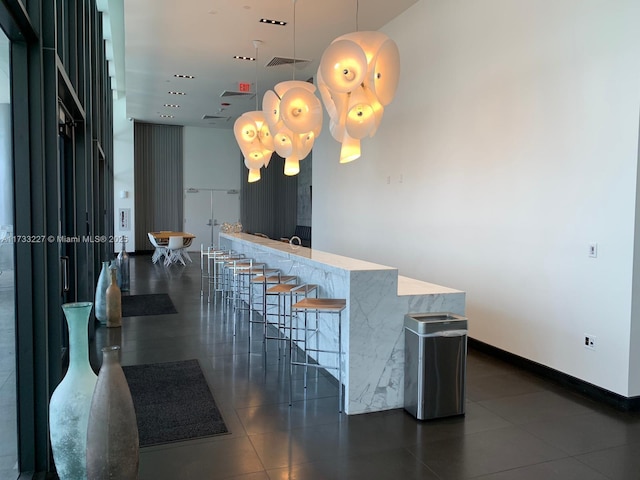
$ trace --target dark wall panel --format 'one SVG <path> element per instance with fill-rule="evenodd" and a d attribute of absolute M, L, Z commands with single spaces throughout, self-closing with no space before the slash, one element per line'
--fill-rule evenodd
<path fill-rule="evenodd" d="M 183 231 L 183 130 L 181 126 L 162 125 L 134 122 L 134 171 L 136 222 L 135 246 L 138 251 L 150 250 L 151 246 L 148 240 L 147 232 L 163 230 Z"/>
<path fill-rule="evenodd" d="M 298 176 L 285 176 L 283 172 L 284 160 L 274 153 L 268 167 L 261 169 L 261 180 L 253 183 L 247 183 L 247 169 L 239 159 L 242 170 L 243 180 L 241 199 L 241 222 L 243 226 L 243 231 L 253 233 L 261 233 L 275 239 L 292 236 L 297 222 Z"/>

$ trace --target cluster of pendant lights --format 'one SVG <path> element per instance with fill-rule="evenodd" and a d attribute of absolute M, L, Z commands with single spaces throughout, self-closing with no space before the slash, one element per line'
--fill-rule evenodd
<path fill-rule="evenodd" d="M 341 144 L 340 163 L 347 163 L 360 157 L 360 140 L 367 136 L 372 137 L 381 123 L 384 107 L 392 101 L 399 81 L 399 52 L 395 42 L 381 32 L 363 31 L 346 34 L 335 39 L 323 54 L 317 74 L 318 90 L 330 118 L 330 133 Z M 274 151 L 285 160 L 284 175 L 295 175 L 300 172 L 299 162 L 309 154 L 322 128 L 323 113 L 320 101 L 315 95 L 316 87 L 308 82 L 291 80 L 280 83 L 264 94 L 261 111 L 247 112 L 237 119 L 234 126 L 234 134 L 245 159 L 245 166 L 249 169 L 248 182 L 260 180 L 260 168 L 267 167 Z"/>
<path fill-rule="evenodd" d="M 392 101 L 399 81 L 399 53 L 395 42 L 382 33 L 374 31 L 364 31 L 343 35 L 334 40 L 324 53 L 321 60 L 317 75 L 318 88 L 330 118 L 330 130 L 333 137 L 342 144 L 339 163 L 346 163 L 361 157 L 360 140 L 367 136 L 372 137 L 381 123 L 384 107 Z"/>

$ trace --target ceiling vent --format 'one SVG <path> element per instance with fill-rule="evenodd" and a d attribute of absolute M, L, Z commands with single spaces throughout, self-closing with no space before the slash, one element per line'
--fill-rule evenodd
<path fill-rule="evenodd" d="M 226 116 L 214 115 L 210 115 L 206 114 L 202 116 L 202 120 L 212 120 L 210 119 L 217 120 L 221 120 L 228 121 L 230 117 Z"/>
<path fill-rule="evenodd" d="M 255 92 L 246 92 L 236 91 L 224 90 L 220 95 L 220 97 L 229 97 L 236 96 L 251 97 L 255 96 Z"/>
<path fill-rule="evenodd" d="M 302 63 L 306 63 L 310 62 L 310 60 L 279 57 L 275 57 L 265 65 L 267 67 L 271 67 L 285 65 L 295 64 Z"/>

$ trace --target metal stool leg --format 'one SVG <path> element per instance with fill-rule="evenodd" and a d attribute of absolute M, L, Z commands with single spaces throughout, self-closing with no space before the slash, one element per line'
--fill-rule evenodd
<path fill-rule="evenodd" d="M 292 356 L 290 360 L 290 376 L 289 381 L 290 385 L 289 394 L 290 406 L 292 402 L 292 381 L 293 365 L 305 366 L 305 389 L 306 387 L 306 371 L 309 367 L 327 369 L 334 369 L 338 370 L 337 374 L 338 384 L 338 409 L 341 413 L 343 407 L 342 362 L 342 338 L 341 315 L 342 311 L 346 308 L 346 299 L 306 298 L 292 305 L 293 311 L 304 313 L 305 324 L 304 331 L 304 343 L 303 347 L 304 361 L 295 361 Z M 333 350 L 323 349 L 318 347 L 314 348 L 309 348 L 310 333 L 318 335 L 320 331 L 320 325 L 319 323 L 320 313 L 331 314 L 337 315 L 338 327 L 338 340 L 337 350 Z M 321 354 L 335 354 L 337 357 L 337 363 L 335 366 L 327 364 L 323 364 Z M 308 312 L 312 312 L 316 314 L 316 322 L 313 328 L 309 328 L 308 317 Z M 313 358 L 312 352 L 316 354 L 315 362 L 312 362 Z"/>
<path fill-rule="evenodd" d="M 287 314 L 287 309 L 286 296 L 291 296 L 293 290 L 299 287 L 294 284 L 289 284 L 281 283 L 273 286 L 266 290 L 266 295 L 277 295 L 277 307 L 276 316 L 277 320 L 274 322 L 269 322 L 269 313 L 265 311 L 265 328 L 264 345 L 263 350 L 266 357 L 268 340 L 274 340 L 278 341 L 278 349 L 280 357 L 282 340 L 287 341 L 287 317 L 292 315 L 291 308 Z M 271 336 L 267 330 L 268 325 L 273 325 L 277 331 L 276 336 Z"/>

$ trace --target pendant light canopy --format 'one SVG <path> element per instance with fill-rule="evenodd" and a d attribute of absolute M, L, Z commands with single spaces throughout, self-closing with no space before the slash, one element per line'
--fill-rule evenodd
<path fill-rule="evenodd" d="M 344 163 L 360 158 L 360 140 L 365 137 L 374 135 L 381 122 L 385 106 L 391 102 L 395 94 L 399 80 L 400 65 L 398 49 L 396 43 L 383 33 L 374 31 L 364 31 L 346 34 L 335 39 L 323 54 L 317 74 L 318 88 L 330 118 L 330 130 L 334 138 L 342 144 L 340 162 Z"/>

